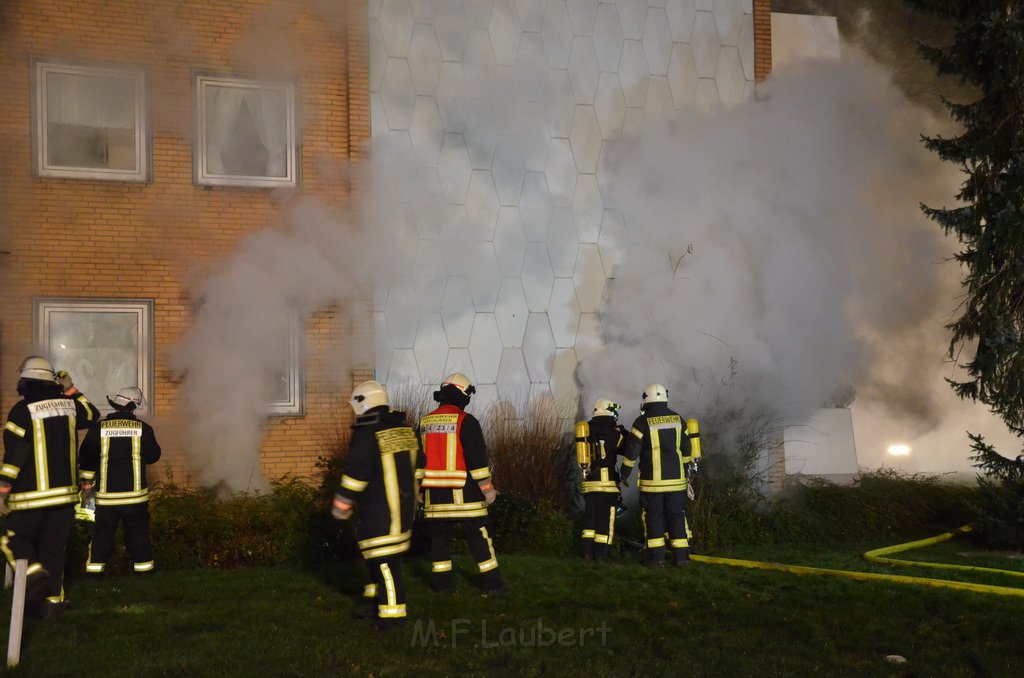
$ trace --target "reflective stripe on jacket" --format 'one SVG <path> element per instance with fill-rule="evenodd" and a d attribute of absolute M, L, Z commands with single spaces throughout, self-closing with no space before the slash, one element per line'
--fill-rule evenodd
<path fill-rule="evenodd" d="M 685 464 L 691 460 L 691 446 L 684 419 L 664 403 L 651 403 L 645 409 L 644 413 L 634 421 L 627 444 L 627 459 L 639 461 L 639 478 L 638 485 L 641 492 L 668 492 L 686 490 Z"/>
<path fill-rule="evenodd" d="M 161 449 L 149 424 L 138 419 L 131 412 L 115 412 L 91 428 L 83 442 L 81 450 L 80 473 L 82 479 L 96 482 L 96 504 L 110 506 L 148 502 L 148 487 L 146 466 L 160 460 Z"/>
<path fill-rule="evenodd" d="M 99 418 L 99 410 L 83 395 L 65 396 L 58 385 L 42 383 L 29 388 L 24 398 L 12 407 L 3 429 L 4 457 L 0 470 L 0 479 L 11 483 L 8 505 L 12 511 L 37 509 L 76 503 L 79 499 L 77 480 L 78 429 L 86 428 Z"/>
<path fill-rule="evenodd" d="M 434 468 L 428 458 L 429 452 L 423 455 L 417 473 L 424 491 L 424 517 L 428 519 L 463 519 L 487 516 L 488 510 L 479 484 L 490 480 L 491 475 L 486 452 L 486 445 L 479 422 L 475 417 L 454 404 L 444 403 L 420 421 L 420 434 L 425 446 L 434 444 Z M 450 476 L 433 476 L 434 482 L 445 482 L 443 486 L 427 484 L 430 471 L 441 471 Z M 433 423 L 449 423 L 448 429 L 425 432 L 425 427 Z M 457 459 L 461 458 L 461 464 L 450 465 L 448 451 L 455 448 Z M 450 419 L 451 415 L 457 415 L 456 430 L 450 432 Z M 452 471 L 461 472 L 461 480 L 455 485 L 455 475 Z M 438 415 L 444 415 L 449 421 L 433 418 Z"/>
<path fill-rule="evenodd" d="M 425 463 L 420 476 L 420 485 L 424 488 L 460 488 L 465 485 L 467 477 L 466 461 L 461 441 L 461 428 L 466 415 L 464 411 L 453 405 L 446 404 L 441 406 L 421 419 L 419 427 L 421 440 L 425 455 Z"/>
<path fill-rule="evenodd" d="M 416 463 L 419 456 L 419 441 L 411 427 L 405 424 L 405 413 L 387 410 L 385 405 L 356 418 L 339 493 L 356 506 L 356 536 L 363 558 L 381 558 L 405 552 L 410 546 L 416 493 L 415 480 Z"/>

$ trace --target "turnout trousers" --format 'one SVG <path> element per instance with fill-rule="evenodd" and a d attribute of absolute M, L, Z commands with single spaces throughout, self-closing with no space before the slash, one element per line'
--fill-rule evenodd
<path fill-rule="evenodd" d="M 138 573 L 151 572 L 154 568 L 154 563 L 149 531 L 150 521 L 147 501 L 142 503 L 110 506 L 100 505 L 96 507 L 93 535 L 85 570 L 91 574 L 103 574 L 115 547 L 115 535 L 118 525 L 123 522 L 125 545 L 133 562 L 133 570 Z"/>
<path fill-rule="evenodd" d="M 60 506 L 12 512 L 6 519 L 6 531 L 0 542 L 0 547 L 13 569 L 16 559 L 28 560 L 28 577 L 26 593 L 26 612 L 32 613 L 40 608 L 45 602 L 60 602 L 64 600 L 63 575 L 67 553 L 67 545 L 74 522 L 74 505 L 69 504 Z"/>
<path fill-rule="evenodd" d="M 376 616 L 380 619 L 402 619 L 406 617 L 406 597 L 401 564 L 402 560 L 402 553 L 379 558 L 370 558 L 365 560 L 369 570 L 370 582 L 364 587 L 363 598 L 376 604 Z"/>
<path fill-rule="evenodd" d="M 686 512 L 688 505 L 688 499 L 685 491 L 661 492 L 640 492 L 640 500 L 646 540 L 645 544 L 648 563 L 664 563 L 666 552 L 666 546 L 670 546 L 677 564 L 689 560 L 689 528 L 687 523 Z"/>
<path fill-rule="evenodd" d="M 456 526 L 462 525 L 463 533 L 471 554 L 477 564 L 481 579 L 481 587 L 488 592 L 502 587 L 503 583 L 492 540 L 488 532 L 486 516 L 462 519 L 428 519 L 431 538 L 432 580 L 435 590 L 451 590 L 454 586 L 451 546 Z"/>
<path fill-rule="evenodd" d="M 616 492 L 588 492 L 583 494 L 584 502 L 584 511 L 582 537 L 582 553 L 585 558 L 592 558 L 596 560 L 602 560 L 608 557 L 610 547 L 613 542 L 617 500 L 620 495 Z"/>

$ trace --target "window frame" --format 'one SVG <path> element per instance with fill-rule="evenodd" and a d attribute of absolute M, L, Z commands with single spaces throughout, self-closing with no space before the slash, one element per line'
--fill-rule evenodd
<path fill-rule="evenodd" d="M 302 348 L 304 341 L 304 328 L 298 313 L 295 313 L 291 319 L 287 350 L 288 389 L 289 394 L 286 399 L 267 402 L 266 409 L 268 416 L 302 416 L 306 415 L 305 406 L 305 367 Z"/>
<path fill-rule="evenodd" d="M 144 69 L 129 66 L 97 65 L 33 58 L 31 62 L 31 109 L 33 174 L 40 177 L 146 183 L 150 181 L 152 174 L 152 140 L 148 100 L 147 78 Z M 136 169 L 130 170 L 77 167 L 48 164 L 48 136 L 46 110 L 46 77 L 50 72 L 75 75 L 101 75 L 134 78 L 136 83 L 135 100 L 135 137 Z"/>
<path fill-rule="evenodd" d="M 154 412 L 153 402 L 155 350 L 153 324 L 154 301 L 149 299 L 83 298 L 60 297 L 33 297 L 33 321 L 34 344 L 43 355 L 53 356 L 50 344 L 51 314 L 55 312 L 74 313 L 133 313 L 136 317 L 140 353 L 136 356 L 137 385 L 143 393 L 144 403 L 136 412 L 141 415 L 148 415 Z M 103 414 L 109 414 L 113 410 L 105 400 L 112 393 L 86 394 Z M 107 385 L 114 390 L 128 385 Z"/>
<path fill-rule="evenodd" d="M 299 104 L 297 88 L 294 82 L 242 77 L 194 70 L 193 77 L 193 180 L 196 185 L 205 186 L 267 188 L 292 188 L 300 186 L 301 152 L 301 138 L 297 122 L 299 118 Z M 276 89 L 285 91 L 288 104 L 285 118 L 287 126 L 287 144 L 286 175 L 282 177 L 231 175 L 214 175 L 207 170 L 207 144 L 205 88 L 210 85 L 254 89 Z"/>

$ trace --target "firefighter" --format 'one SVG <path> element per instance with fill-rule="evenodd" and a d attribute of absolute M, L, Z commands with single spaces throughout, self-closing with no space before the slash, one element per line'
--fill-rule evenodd
<path fill-rule="evenodd" d="M 132 560 L 134 573 L 149 573 L 155 569 L 149 531 L 148 490 L 146 467 L 160 460 L 161 450 L 151 426 L 137 418 L 133 412 L 144 403 L 140 388 L 132 386 L 120 389 L 113 397 L 108 396 L 107 401 L 115 411 L 91 427 L 82 444 L 79 467 L 84 504 L 94 497 L 96 506 L 93 536 L 86 565 L 87 575 L 102 576 L 115 545 L 115 533 L 119 524 L 123 522 L 125 544 Z"/>
<path fill-rule="evenodd" d="M 356 385 L 349 402 L 356 416 L 340 489 L 335 494 L 331 511 L 333 518 L 347 520 L 358 507 L 355 531 L 359 547 L 370 572 L 370 582 L 364 589 L 364 600 L 356 610 L 357 617 L 376 617 L 376 628 L 382 631 L 402 624 L 406 617 L 405 592 L 401 567 L 401 556 L 410 548 L 417 489 L 415 485 L 416 463 L 419 452 L 419 442 L 412 428 L 407 425 L 404 412 L 393 411 L 385 387 L 373 380 Z"/>
<path fill-rule="evenodd" d="M 593 409 L 592 418 L 588 421 L 578 422 L 576 426 L 576 438 L 577 460 L 583 472 L 582 489 L 585 507 L 582 536 L 582 552 L 584 558 L 600 561 L 607 558 L 614 538 L 614 525 L 618 507 L 621 498 L 619 484 L 618 457 L 622 455 L 627 433 L 625 429 L 617 423 L 620 405 L 606 399 L 598 399 Z"/>
<path fill-rule="evenodd" d="M 34 355 L 26 358 L 19 368 L 17 392 L 23 398 L 11 408 L 3 431 L 4 457 L 0 473 L 0 514 L 8 516 L 0 546 L 12 568 L 17 559 L 26 559 L 28 563 L 25 613 L 29 616 L 44 618 L 60 614 L 66 606 L 64 599 L 63 578 L 67 544 L 74 521 L 74 506 L 79 500 L 76 459 L 78 446 L 77 431 L 99 420 L 100 414 L 96 407 L 76 389 L 68 372 L 55 373 L 52 363 L 44 357 Z"/>
<path fill-rule="evenodd" d="M 501 595 L 506 592 L 493 544 L 487 525 L 488 507 L 495 500 L 497 493 L 493 486 L 483 434 L 479 421 L 465 410 L 476 389 L 465 374 L 455 373 L 447 377 L 432 397 L 440 406 L 420 420 L 419 429 L 424 455 L 417 473 L 423 489 L 423 516 L 430 528 L 433 588 L 439 591 L 452 591 L 454 587 L 451 545 L 455 529 L 460 526 L 480 574 L 480 585 L 485 594 Z"/>
<path fill-rule="evenodd" d="M 627 480 L 635 464 L 639 459 L 639 492 L 646 542 L 647 564 L 652 567 L 664 567 L 666 554 L 666 533 L 677 566 L 689 562 L 689 531 L 686 514 L 688 504 L 687 489 L 687 465 L 692 462 L 691 443 L 686 421 L 677 413 L 668 407 L 666 386 L 654 383 L 643 390 L 641 412 L 634 422 L 628 437 L 621 475 L 623 482 Z"/>

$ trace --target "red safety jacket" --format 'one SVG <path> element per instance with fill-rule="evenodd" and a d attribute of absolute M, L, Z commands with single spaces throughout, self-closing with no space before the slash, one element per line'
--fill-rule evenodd
<path fill-rule="evenodd" d="M 461 408 L 445 403 L 423 418 L 420 423 L 420 435 L 425 454 L 425 462 L 420 485 L 424 488 L 461 488 L 466 484 L 467 474 L 467 466 L 461 440 L 462 425 L 467 415 Z"/>

